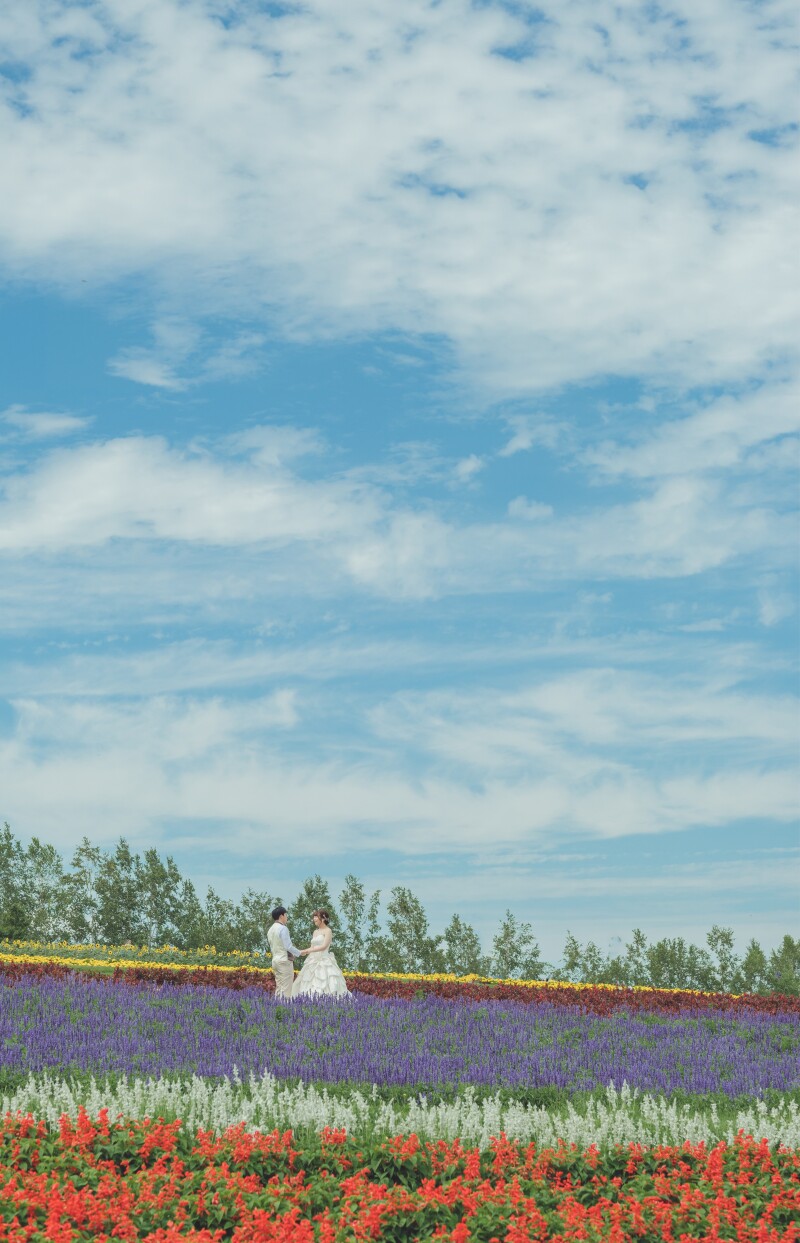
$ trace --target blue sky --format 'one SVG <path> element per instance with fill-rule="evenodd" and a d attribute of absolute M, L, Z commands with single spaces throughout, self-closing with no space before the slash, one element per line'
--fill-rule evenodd
<path fill-rule="evenodd" d="M 797 561 L 798 359 L 796 9 L 786 2 L 647 5 L 430 2 L 271 5 L 249 0 L 32 0 L 0 14 L 0 264 L 0 559 L 0 812 L 23 838 L 34 833 L 69 850 L 82 836 L 168 850 L 193 878 L 233 896 L 250 883 L 288 897 L 310 871 L 415 889 L 440 927 L 456 909 L 488 938 L 506 906 L 532 922 L 546 955 L 557 959 L 567 930 L 605 946 L 633 929 L 698 938 L 716 921 L 771 944 L 798 925 Z"/>

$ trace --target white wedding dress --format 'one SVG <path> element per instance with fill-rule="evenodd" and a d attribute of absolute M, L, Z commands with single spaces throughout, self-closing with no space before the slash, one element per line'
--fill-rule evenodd
<path fill-rule="evenodd" d="M 349 997 L 350 995 L 342 972 L 331 949 L 321 951 L 316 951 L 306 956 L 304 964 L 292 987 L 292 998 L 302 996 L 323 995 L 337 997 Z M 310 942 L 313 947 L 324 942 L 325 933 L 320 930 L 314 932 Z"/>

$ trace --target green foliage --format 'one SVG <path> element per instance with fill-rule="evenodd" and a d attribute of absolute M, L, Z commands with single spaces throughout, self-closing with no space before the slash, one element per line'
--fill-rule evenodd
<path fill-rule="evenodd" d="M 768 962 L 767 957 L 760 945 L 752 938 L 748 945 L 740 967 L 742 991 L 749 993 L 763 992 L 768 991 L 767 979 L 768 969 Z"/>
<path fill-rule="evenodd" d="M 102 854 L 94 886 L 97 909 L 98 939 L 106 943 L 123 944 L 129 941 L 135 944 L 147 943 L 144 914 L 139 886 L 139 858 L 134 855 L 125 839 L 121 837 L 113 854 Z"/>
<path fill-rule="evenodd" d="M 11 940 L 21 940 L 27 938 L 30 925 L 28 913 L 25 907 L 18 897 L 12 895 L 4 904 L 0 918 L 0 938 Z"/>
<path fill-rule="evenodd" d="M 66 913 L 69 932 L 67 938 L 79 942 L 96 942 L 99 938 L 97 911 L 98 906 L 95 888 L 104 853 L 100 847 L 94 846 L 85 835 L 71 860 L 71 871 L 65 875 Z"/>
<path fill-rule="evenodd" d="M 526 922 L 519 922 L 516 917 L 510 910 L 506 910 L 499 929 L 493 940 L 492 955 L 492 973 L 501 978 L 542 979 L 546 972 L 546 966 L 542 961 L 539 946 L 533 934 L 531 925 Z"/>
<path fill-rule="evenodd" d="M 794 994 L 800 991 L 800 938 L 794 939 L 787 934 L 778 948 L 771 953 L 768 963 L 766 978 L 768 990 L 790 994 Z"/>
<path fill-rule="evenodd" d="M 375 891 L 367 902 L 366 889 L 362 882 L 352 874 L 348 874 L 344 881 L 344 887 L 339 895 L 340 923 L 340 933 L 337 939 L 336 951 L 337 959 L 346 969 L 364 972 L 369 971 L 379 951 L 381 935 L 379 916 L 380 906 L 380 891 Z"/>
<path fill-rule="evenodd" d="M 485 976 L 491 973 L 491 959 L 483 953 L 480 940 L 474 928 L 463 920 L 458 914 L 454 914 L 444 933 L 445 955 L 448 971 L 458 975 L 476 974 Z"/>
<path fill-rule="evenodd" d="M 0 834 L 0 930 L 3 936 L 15 937 L 26 937 L 29 933 L 31 921 L 29 908 L 24 890 L 26 866 L 25 853 L 21 845 L 13 835 L 9 825 L 5 823 Z"/>
<path fill-rule="evenodd" d="M 387 908 L 387 934 L 374 939 L 372 970 L 396 972 L 411 972 L 434 973 L 446 970 L 446 960 L 442 945 L 442 938 L 431 935 L 427 915 L 420 901 L 407 887 L 399 886 L 392 889 Z"/>
<path fill-rule="evenodd" d="M 330 925 L 335 937 L 339 927 L 339 918 L 327 883 L 318 873 L 305 880 L 295 900 L 288 908 L 288 925 L 294 942 L 298 949 L 308 945 L 315 929 L 312 916 L 314 909 L 323 909 L 328 912 Z"/>
<path fill-rule="evenodd" d="M 180 888 L 182 879 L 179 870 L 170 856 L 164 863 L 155 848 L 146 851 L 136 870 L 140 893 L 142 931 L 144 942 L 149 945 L 175 944 L 181 919 Z"/>
<path fill-rule="evenodd" d="M 593 942 L 583 946 L 569 933 L 562 962 L 553 977 L 574 982 L 608 983 L 627 987 L 639 985 L 661 988 L 679 988 L 726 992 L 778 992 L 789 995 L 800 995 L 800 942 L 787 935 L 768 959 L 758 942 L 751 940 L 742 959 L 736 954 L 732 929 L 714 925 L 706 937 L 706 947 L 699 947 L 686 942 L 683 937 L 665 938 L 650 945 L 641 929 L 634 930 L 632 941 L 626 945 L 624 955 L 605 957 Z"/>

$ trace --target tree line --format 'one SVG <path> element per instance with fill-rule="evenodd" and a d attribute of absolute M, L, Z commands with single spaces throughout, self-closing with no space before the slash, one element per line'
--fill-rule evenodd
<path fill-rule="evenodd" d="M 733 930 L 715 925 L 699 947 L 679 936 L 652 942 L 637 928 L 624 948 L 606 953 L 591 941 L 583 946 L 569 933 L 560 963 L 545 963 L 531 925 L 506 910 L 487 953 L 475 929 L 455 913 L 441 934 L 433 931 L 421 901 L 405 886 L 394 886 L 383 905 L 380 889 L 370 893 L 356 876 L 348 875 L 336 900 L 320 874 L 307 877 L 293 902 L 286 902 L 294 938 L 303 939 L 315 907 L 328 909 L 341 965 L 351 970 L 445 972 L 517 978 L 745 992 L 800 993 L 800 939 L 787 934 L 779 946 L 768 953 L 752 938 L 742 956 L 736 953 Z M 25 846 L 6 823 L 0 833 L 0 938 L 87 943 L 150 945 L 194 949 L 213 944 L 218 951 L 264 952 L 272 909 L 283 901 L 280 896 L 248 888 L 237 902 L 222 897 L 210 886 L 202 899 L 169 855 L 163 858 L 155 848 L 136 854 L 123 837 L 111 851 L 83 839 L 67 866 L 57 848 L 34 837 Z"/>

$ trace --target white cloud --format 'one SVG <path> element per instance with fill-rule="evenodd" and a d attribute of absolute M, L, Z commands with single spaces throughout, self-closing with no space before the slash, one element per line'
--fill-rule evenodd
<path fill-rule="evenodd" d="M 586 454 L 588 461 L 610 475 L 627 475 L 644 478 L 726 471 L 746 464 L 750 470 L 767 467 L 773 471 L 780 465 L 773 455 L 765 460 L 754 455 L 754 451 L 775 441 L 779 442 L 800 432 L 800 390 L 796 385 L 772 384 L 741 397 L 727 396 L 720 398 L 686 417 L 664 421 L 652 431 L 640 435 L 639 443 L 632 446 L 621 444 L 608 444 Z M 786 461 L 786 466 L 790 469 L 794 462 Z"/>
<path fill-rule="evenodd" d="M 25 439 L 35 440 L 68 436 L 76 433 L 87 427 L 91 420 L 87 418 L 59 412 L 30 411 L 24 405 L 14 404 L 0 414 L 0 421 L 12 428 Z"/>
<path fill-rule="evenodd" d="M 0 547 L 14 551 L 94 546 L 114 539 L 190 541 L 214 545 L 325 541 L 374 521 L 380 511 L 366 493 L 336 482 L 308 485 L 280 468 L 261 461 L 246 462 L 228 461 L 173 450 L 160 438 L 128 437 L 51 454 L 32 473 L 13 476 L 6 483 Z"/>
<path fill-rule="evenodd" d="M 266 309 L 289 335 L 389 329 L 446 336 L 469 374 L 494 395 L 533 390 L 607 373 L 657 375 L 686 386 L 752 376 L 770 361 L 796 355 L 798 332 L 791 236 L 797 193 L 796 167 L 784 148 L 753 138 L 791 119 L 794 101 L 793 15 L 784 7 L 679 2 L 659 12 L 588 0 L 567 6 L 546 0 L 539 22 L 501 7 L 411 0 L 399 10 L 360 0 L 341 7 L 317 0 L 276 17 L 258 6 L 240 6 L 224 25 L 209 5 L 171 0 L 97 1 L 89 11 L 46 5 L 15 6 L 2 18 L 8 58 L 33 70 L 29 78 L 4 82 L 1 159 L 15 192 L 0 203 L 2 257 L 12 272 L 68 284 L 147 272 L 188 315 Z M 173 372 L 136 356 L 120 363 L 144 382 L 169 380 Z M 515 60 L 501 50 L 527 44 L 532 52 Z"/>
<path fill-rule="evenodd" d="M 142 385 L 174 391 L 179 391 L 186 386 L 185 382 L 176 376 L 168 365 L 144 351 L 131 348 L 124 351 L 109 362 L 109 371 L 113 374 Z"/>
<path fill-rule="evenodd" d="M 551 517 L 553 513 L 553 507 L 544 503 L 532 501 L 523 496 L 519 496 L 509 502 L 508 509 L 509 517 L 529 521 L 535 521 Z"/>
<path fill-rule="evenodd" d="M 724 630 L 726 623 L 725 619 L 716 617 L 685 624 L 680 627 L 681 630 L 688 633 L 705 633 L 720 632 Z"/>
<path fill-rule="evenodd" d="M 586 575 L 595 569 L 607 575 L 650 577 L 694 575 L 735 560 L 747 559 L 758 549 L 769 550 L 770 556 L 787 559 L 795 542 L 796 523 L 793 516 L 782 515 L 766 505 L 742 505 L 716 479 L 692 474 L 665 479 L 640 500 L 618 504 L 580 517 L 565 519 L 555 546 L 568 551 L 571 565 L 581 564 Z"/>
<path fill-rule="evenodd" d="M 350 573 L 359 583 L 379 593 L 394 597 L 431 598 L 442 593 L 443 580 L 451 575 L 456 553 L 454 546 L 458 540 L 454 530 L 433 514 L 422 513 L 401 513 L 391 518 L 387 529 L 368 533 L 351 543 L 345 551 L 345 562 Z"/>
<path fill-rule="evenodd" d="M 182 320 L 163 318 L 153 324 L 154 343 L 152 347 L 126 347 L 110 360 L 107 368 L 112 374 L 147 386 L 178 391 L 203 382 L 240 379 L 260 368 L 262 348 L 265 338 L 263 334 L 250 331 L 240 331 L 211 345 L 194 325 Z"/>
<path fill-rule="evenodd" d="M 34 741 L 38 747 L 57 745 L 63 753 L 88 752 L 98 749 L 116 751 L 129 746 L 168 766 L 176 761 L 200 762 L 209 754 L 225 746 L 242 744 L 271 731 L 293 729 L 299 722 L 296 690 L 282 689 L 265 696 L 232 698 L 179 699 L 161 695 L 122 703 L 82 697 L 76 700 L 59 698 L 11 700 L 18 721 L 17 736 L 21 741 Z"/>
<path fill-rule="evenodd" d="M 679 767 L 684 766 L 687 747 L 725 747 L 737 767 L 740 752 L 750 760 L 792 756 L 799 729 L 798 702 L 793 696 L 757 696 L 694 676 L 680 678 L 625 670 L 594 668 L 555 678 L 546 678 L 512 694 L 486 690 L 472 694 L 451 692 L 398 696 L 373 713 L 375 732 L 393 742 L 419 747 L 478 777 L 517 776 L 528 772 L 568 779 L 582 776 L 593 779 L 610 772 L 627 780 L 632 770 L 618 756 L 649 753 L 659 761 L 653 766 L 668 771 L 671 753 Z"/>
<path fill-rule="evenodd" d="M 759 619 L 762 625 L 769 627 L 775 625 L 793 615 L 796 609 L 796 600 L 788 593 L 777 591 L 761 591 L 759 595 Z"/>
<path fill-rule="evenodd" d="M 561 425 L 545 417 L 529 416 L 514 416 L 508 419 L 509 426 L 514 429 L 514 433 L 499 452 L 498 457 L 508 457 L 528 450 L 537 445 L 541 445 L 550 448 L 555 447 L 563 430 Z"/>
<path fill-rule="evenodd" d="M 278 467 L 306 456 L 321 453 L 325 447 L 317 432 L 312 429 L 276 424 L 263 424 L 229 435 L 226 444 L 233 450 L 246 454 L 253 462 L 266 467 Z"/>
<path fill-rule="evenodd" d="M 454 468 L 454 476 L 458 483 L 470 483 L 480 471 L 483 470 L 486 464 L 484 459 L 475 454 L 471 454 L 457 462 Z"/>

